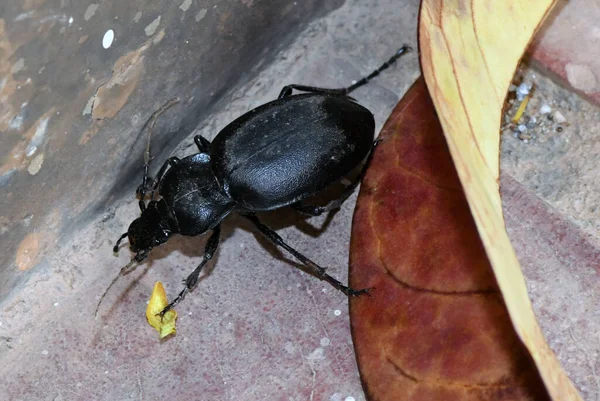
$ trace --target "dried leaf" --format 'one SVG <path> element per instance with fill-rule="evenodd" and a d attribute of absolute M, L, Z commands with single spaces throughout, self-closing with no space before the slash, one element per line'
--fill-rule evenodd
<path fill-rule="evenodd" d="M 161 339 L 171 334 L 176 334 L 176 329 L 175 325 L 176 323 L 177 313 L 174 309 L 170 309 L 161 318 L 160 313 L 169 303 L 163 286 L 161 282 L 156 282 L 146 311 L 146 316 L 149 324 L 157 330 L 160 334 Z"/>
<path fill-rule="evenodd" d="M 518 261 L 505 229 L 499 192 L 499 130 L 504 99 L 518 63 L 534 33 L 546 16 L 553 4 L 553 0 L 524 0 L 504 1 L 482 0 L 424 0 L 421 9 L 419 31 L 421 57 L 423 72 L 477 227 L 516 332 L 527 348 L 553 400 L 582 400 L 574 386 L 562 370 L 558 361 L 546 342 L 534 316 Z"/>
<path fill-rule="evenodd" d="M 547 394 L 532 362 L 513 329 L 472 218 L 424 81 L 420 79 L 409 91 L 388 120 L 380 136 L 383 140 L 378 147 L 362 184 L 353 223 L 350 262 L 351 285 L 356 288 L 374 287 L 373 298 L 363 297 L 351 299 L 351 320 L 353 337 L 363 384 L 370 399 L 379 401 L 406 400 L 548 400 Z"/>

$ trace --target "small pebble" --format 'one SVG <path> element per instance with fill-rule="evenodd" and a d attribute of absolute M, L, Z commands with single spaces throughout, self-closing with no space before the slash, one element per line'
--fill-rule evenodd
<path fill-rule="evenodd" d="M 547 104 L 543 104 L 540 109 L 540 114 L 544 115 L 550 113 L 552 111 L 551 107 Z"/>
<path fill-rule="evenodd" d="M 521 101 L 529 94 L 532 87 L 532 84 L 527 82 L 523 82 L 517 87 L 516 91 L 516 95 L 518 100 Z"/>
<path fill-rule="evenodd" d="M 554 121 L 555 121 L 559 124 L 561 124 L 567 121 L 565 117 L 560 111 L 556 111 L 554 114 Z"/>
<path fill-rule="evenodd" d="M 519 139 L 524 140 L 522 141 L 527 141 L 532 138 L 531 134 L 530 134 L 526 132 L 523 132 L 518 135 Z"/>
<path fill-rule="evenodd" d="M 526 125 L 522 124 L 520 124 L 517 128 L 519 132 L 524 132 L 528 130 L 526 129 L 528 129 Z"/>

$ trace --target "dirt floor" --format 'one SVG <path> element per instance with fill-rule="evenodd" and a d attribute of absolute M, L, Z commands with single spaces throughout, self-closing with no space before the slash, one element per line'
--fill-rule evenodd
<path fill-rule="evenodd" d="M 181 289 L 181 282 L 199 261 L 207 238 L 175 238 L 152 252 L 150 260 L 122 279 L 109 291 L 96 320 L 93 313 L 101 293 L 131 256 L 125 247 L 117 258 L 111 252 L 112 244 L 139 213 L 133 191 L 129 197 L 110 199 L 98 217 L 59 240 L 20 285 L 0 305 L 0 392 L 11 400 L 192 399 L 201 400 L 364 401 L 350 337 L 347 300 L 325 284 L 295 269 L 295 262 L 266 243 L 243 219 L 232 216 L 223 226 L 222 245 L 198 287 L 179 305 L 178 335 L 161 341 L 145 319 L 146 301 L 156 280 L 163 282 L 170 297 Z M 552 348 L 586 400 L 600 400 L 600 213 L 597 207 L 600 203 L 598 160 L 600 153 L 600 109 L 532 70 L 524 70 L 525 80 L 534 84 L 523 130 L 507 125 L 502 138 L 502 191 L 509 234 L 520 258 L 537 316 Z M 405 42 L 416 47 L 417 1 L 379 0 L 375 7 L 372 1 L 350 1 L 324 18 L 314 22 L 270 65 L 263 67 L 257 77 L 240 86 L 220 112 L 215 112 L 174 151 L 174 155 L 193 152 L 193 134 L 200 133 L 210 138 L 236 116 L 275 97 L 283 85 L 293 83 L 341 87 L 369 72 Z M 264 217 L 286 240 L 324 266 L 341 281 L 346 282 L 350 225 L 356 196 L 351 197 L 329 223 L 323 217 L 305 220 L 283 211 Z M 411 53 L 370 85 L 355 92 L 355 98 L 375 113 L 378 130 L 398 100 L 419 75 L 417 53 Z M 546 103 L 552 111 L 543 115 L 539 109 Z M 25 228 L 31 217 L 19 216 Z M 52 215 L 44 223 L 51 228 Z M 512 116 L 516 105 L 506 112 Z"/>

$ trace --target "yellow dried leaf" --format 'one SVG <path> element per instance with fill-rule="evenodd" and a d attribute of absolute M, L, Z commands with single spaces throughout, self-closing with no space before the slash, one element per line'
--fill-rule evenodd
<path fill-rule="evenodd" d="M 507 91 L 519 62 L 533 35 L 553 5 L 554 0 L 423 0 L 420 16 L 419 33 L 421 61 L 423 72 L 474 219 L 517 334 L 531 355 L 553 401 L 581 400 L 580 395 L 562 369 L 556 357 L 546 342 L 534 315 L 518 260 L 506 233 L 499 190 L 499 133 L 502 111 Z"/>
<path fill-rule="evenodd" d="M 174 309 L 170 309 L 161 319 L 160 312 L 169 304 L 165 290 L 161 282 L 156 282 L 149 302 L 146 311 L 146 316 L 148 323 L 158 331 L 161 339 L 171 334 L 176 334 L 176 323 L 177 313 Z"/>

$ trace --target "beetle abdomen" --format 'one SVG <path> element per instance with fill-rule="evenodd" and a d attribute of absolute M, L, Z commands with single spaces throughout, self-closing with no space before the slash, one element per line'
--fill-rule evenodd
<path fill-rule="evenodd" d="M 234 201 L 248 210 L 270 210 L 294 203 L 321 191 L 350 172 L 368 155 L 373 141 L 375 125 L 373 116 L 369 110 L 345 97 L 320 94 L 304 94 L 276 100 L 250 111 L 232 122 L 219 133 L 211 145 L 211 167 L 219 183 Z"/>

